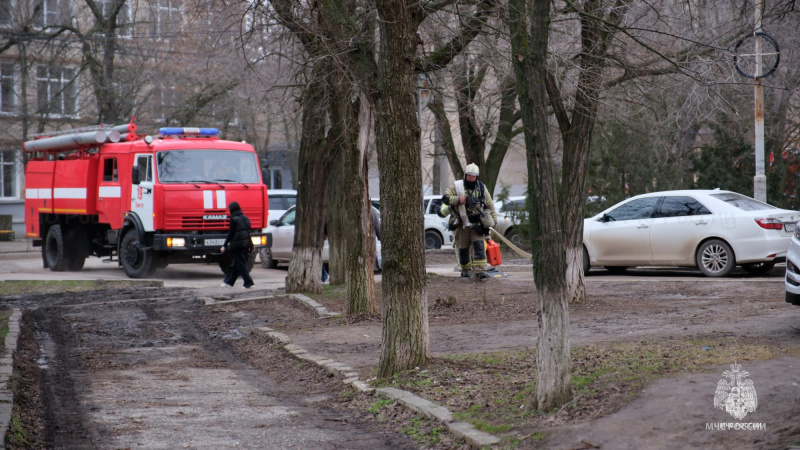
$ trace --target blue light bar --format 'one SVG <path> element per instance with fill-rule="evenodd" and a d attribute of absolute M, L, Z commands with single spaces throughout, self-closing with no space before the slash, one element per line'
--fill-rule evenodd
<path fill-rule="evenodd" d="M 188 135 L 203 136 L 219 136 L 219 130 L 215 128 L 205 128 L 183 127 L 165 127 L 159 129 L 159 134 L 163 136 L 184 136 Z"/>

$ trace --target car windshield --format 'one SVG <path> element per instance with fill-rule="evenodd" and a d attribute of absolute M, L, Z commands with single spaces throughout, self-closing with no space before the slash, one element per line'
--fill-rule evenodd
<path fill-rule="evenodd" d="M 162 151 L 157 153 L 157 171 L 159 181 L 163 183 L 260 183 L 260 181 L 255 153 L 244 151 L 197 149 L 192 150 L 178 150 Z"/>
<path fill-rule="evenodd" d="M 283 195 L 278 194 L 274 195 L 269 195 L 269 205 L 270 209 L 281 210 L 286 210 L 293 206 L 295 206 L 296 202 L 296 196 L 292 195 Z"/>
<path fill-rule="evenodd" d="M 744 211 L 756 211 L 772 209 L 778 209 L 775 207 L 767 204 L 746 196 L 736 193 L 731 192 L 727 193 L 710 194 L 711 196 L 723 201 Z"/>
<path fill-rule="evenodd" d="M 503 203 L 501 208 L 502 212 L 524 212 L 524 199 L 520 199 L 518 200 L 509 200 Z"/>

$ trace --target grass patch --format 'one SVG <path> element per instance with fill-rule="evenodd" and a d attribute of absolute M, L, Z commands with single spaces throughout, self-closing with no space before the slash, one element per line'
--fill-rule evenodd
<path fill-rule="evenodd" d="M 380 399 L 375 402 L 368 408 L 368 412 L 373 414 L 377 413 L 388 406 L 394 403 L 394 400 L 390 399 Z"/>
<path fill-rule="evenodd" d="M 22 423 L 22 418 L 16 413 L 12 415 L 9 425 L 9 428 L 7 436 L 8 440 L 8 444 L 16 445 L 20 448 L 25 448 L 30 445 L 29 436 Z"/>
<path fill-rule="evenodd" d="M 9 319 L 11 315 L 11 311 L 7 310 L 0 310 L 0 349 L 4 348 L 5 339 L 9 331 Z"/>
<path fill-rule="evenodd" d="M 496 352 L 473 355 L 455 355 L 435 359 L 423 370 L 410 370 L 397 375 L 390 380 L 380 380 L 379 384 L 404 389 L 444 406 L 453 411 L 456 419 L 470 422 L 479 429 L 504 436 L 509 446 L 520 439 L 526 441 L 544 439 L 543 429 L 557 416 L 558 422 L 580 422 L 612 413 L 638 395 L 646 385 L 659 378 L 678 373 L 705 372 L 716 366 L 738 362 L 761 360 L 800 354 L 800 347 L 783 347 L 775 343 L 741 339 L 708 337 L 710 338 L 648 342 L 614 342 L 572 348 L 572 367 L 573 401 L 554 413 L 536 410 L 536 351 Z"/>
<path fill-rule="evenodd" d="M 118 280 L 51 280 L 47 281 L 35 280 L 10 280 L 0 282 L 0 297 L 10 295 L 47 294 L 65 292 L 81 292 L 101 289 L 118 288 L 125 288 L 133 286 L 140 286 L 147 285 L 148 281 Z M 161 286 L 161 282 L 153 281 L 152 286 Z"/>

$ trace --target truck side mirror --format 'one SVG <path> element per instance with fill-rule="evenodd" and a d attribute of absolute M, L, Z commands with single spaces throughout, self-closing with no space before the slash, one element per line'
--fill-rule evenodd
<path fill-rule="evenodd" d="M 132 179 L 132 184 L 137 185 L 140 183 L 138 166 L 133 166 L 132 170 L 131 181 Z"/>

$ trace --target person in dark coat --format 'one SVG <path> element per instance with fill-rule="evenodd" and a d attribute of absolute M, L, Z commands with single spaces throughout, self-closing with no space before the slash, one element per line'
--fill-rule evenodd
<path fill-rule="evenodd" d="M 251 288 L 254 284 L 249 272 L 247 261 L 249 251 L 252 245 L 250 237 L 251 222 L 248 217 L 244 215 L 238 203 L 234 201 L 227 206 L 230 212 L 230 220 L 229 231 L 225 241 L 219 252 L 224 253 L 227 246 L 233 254 L 232 265 L 221 286 L 224 287 L 232 287 L 238 278 L 241 274 L 245 289 Z"/>

